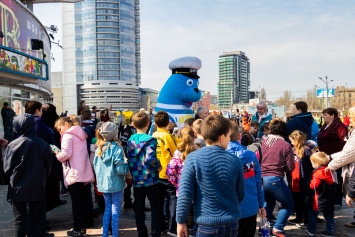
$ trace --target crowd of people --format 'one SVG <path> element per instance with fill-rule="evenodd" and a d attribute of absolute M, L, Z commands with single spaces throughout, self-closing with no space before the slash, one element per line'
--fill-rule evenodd
<path fill-rule="evenodd" d="M 320 232 L 321 236 L 335 236 L 334 207 L 342 205 L 344 197 L 350 207 L 355 200 L 355 135 L 352 128 L 355 124 L 355 106 L 349 109 L 347 120 L 340 121 L 338 110 L 329 107 L 322 112 L 323 124 L 319 125 L 308 109 L 307 103 L 299 101 L 292 105 L 292 116 L 286 119 L 274 118 L 266 103 L 262 102 L 257 105 L 257 112 L 252 116 L 245 112 L 241 116 L 228 119 L 220 115 L 210 115 L 206 108 L 198 108 L 194 118 L 187 119 L 183 128 L 179 129 L 169 120 L 168 112 L 160 111 L 153 114 L 142 109 L 134 114 L 127 124 L 113 124 L 106 110 L 96 117 L 96 107 L 89 108 L 83 100 L 76 115 L 62 114 L 58 116 L 53 105 L 29 100 L 25 106 L 25 114 L 15 116 L 13 123 L 13 140 L 1 139 L 1 146 L 6 147 L 3 157 L 5 178 L 9 184 L 8 199 L 13 206 L 16 236 L 52 236 L 46 230 L 46 212 L 66 203 L 60 199 L 60 194 L 69 193 L 72 202 L 73 228 L 67 231 L 67 236 L 86 236 L 86 228 L 92 227 L 96 207 L 103 212 L 103 236 L 119 236 L 120 207 L 128 209 L 133 207 L 138 237 L 169 235 L 182 237 L 223 236 L 254 237 L 257 227 L 258 215 L 269 223 L 271 236 L 282 237 L 290 236 L 284 231 L 286 224 L 291 224 L 303 229 L 310 236 L 315 236 L 319 212 L 323 213 L 326 223 L 326 229 Z M 151 213 L 150 234 L 145 224 L 147 210 Z M 145 207 L 147 197 L 151 208 Z M 355 221 L 345 225 L 355 227 Z M 296 213 L 294 219 L 289 219 L 292 213 Z"/>

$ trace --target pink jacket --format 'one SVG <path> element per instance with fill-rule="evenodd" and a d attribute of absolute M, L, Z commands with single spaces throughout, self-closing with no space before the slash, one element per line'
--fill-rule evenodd
<path fill-rule="evenodd" d="M 86 135 L 82 128 L 78 126 L 73 126 L 65 132 L 62 136 L 61 147 L 61 151 L 57 155 L 57 159 L 63 164 L 63 169 L 68 165 L 66 161 L 69 160 L 70 166 L 73 170 L 71 179 L 75 179 L 73 183 L 80 182 L 86 183 L 95 181 L 94 176 L 87 149 Z M 68 185 L 68 177 L 65 177 L 65 171 L 64 176 L 65 184 Z"/>

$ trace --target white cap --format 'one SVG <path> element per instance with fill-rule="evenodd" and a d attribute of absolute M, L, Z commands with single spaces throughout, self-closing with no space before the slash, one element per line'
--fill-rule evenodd
<path fill-rule="evenodd" d="M 199 78 L 199 76 L 197 76 L 197 69 L 198 71 L 201 67 L 201 61 L 199 58 L 190 56 L 186 56 L 188 57 L 182 57 L 174 60 L 169 63 L 169 69 L 173 70 L 172 71 L 172 74 L 181 74 L 186 76 L 195 78 Z"/>

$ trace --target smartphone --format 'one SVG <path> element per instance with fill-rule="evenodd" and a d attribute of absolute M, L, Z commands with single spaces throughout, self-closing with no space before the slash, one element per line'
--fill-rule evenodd
<path fill-rule="evenodd" d="M 178 132 L 179 128 L 178 127 L 174 127 L 173 131 L 173 135 L 174 133 L 176 135 Z"/>

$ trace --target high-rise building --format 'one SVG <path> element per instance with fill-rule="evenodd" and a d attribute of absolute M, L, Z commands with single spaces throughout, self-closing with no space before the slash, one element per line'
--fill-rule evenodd
<path fill-rule="evenodd" d="M 140 33 L 139 0 L 87 0 L 73 4 L 63 4 L 63 44 L 64 48 L 63 57 L 63 103 L 64 109 L 70 112 L 76 112 L 79 100 L 85 100 L 87 105 L 102 108 L 110 107 L 114 110 L 135 109 L 139 109 L 139 95 L 138 91 L 141 80 L 140 57 Z"/>
<path fill-rule="evenodd" d="M 218 94 L 218 106 L 221 110 L 223 108 L 230 109 L 234 103 L 248 103 L 249 97 L 250 75 L 250 64 L 248 59 L 244 52 L 240 51 L 233 51 L 231 52 L 225 52 L 219 56 L 219 71 Z"/>

